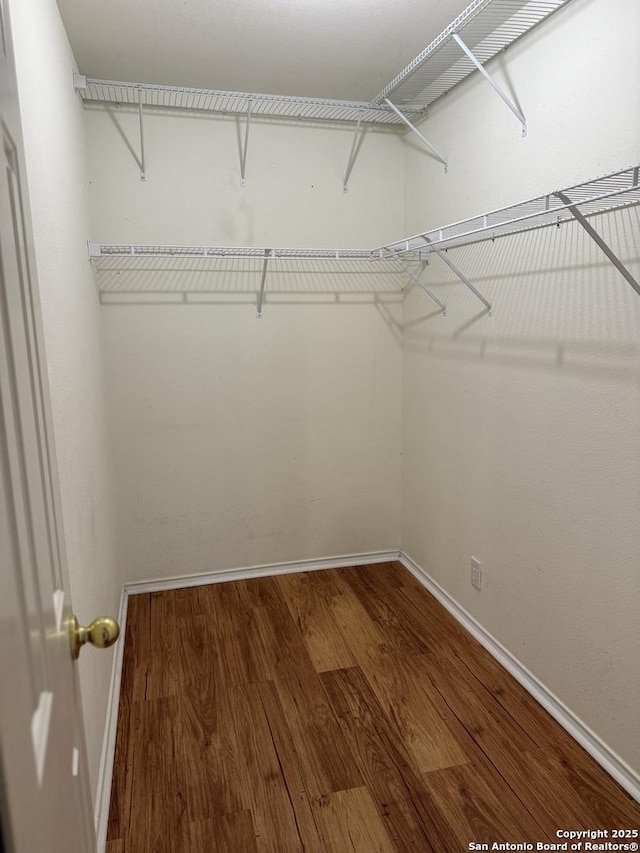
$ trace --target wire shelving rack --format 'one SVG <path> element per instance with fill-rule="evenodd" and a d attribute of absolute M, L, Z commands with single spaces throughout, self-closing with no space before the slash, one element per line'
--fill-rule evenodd
<path fill-rule="evenodd" d="M 477 67 L 461 50 L 453 36 L 464 33 L 466 43 L 484 64 L 570 0 L 474 0 L 471 4 L 404 69 L 369 102 L 226 91 L 170 85 L 104 80 L 77 75 L 76 86 L 85 102 L 103 102 L 156 108 L 211 112 L 221 114 L 246 115 L 250 108 L 252 117 L 293 118 L 307 121 L 361 123 L 375 125 L 389 125 L 404 129 L 403 120 L 384 102 L 387 98 L 401 108 L 407 117 L 416 121 L 425 116 L 428 105 L 448 91 Z"/>
<path fill-rule="evenodd" d="M 262 317 L 262 308 L 268 265 L 275 261 L 331 261 L 385 264 L 387 270 L 401 274 L 423 289 L 445 315 L 447 307 L 422 282 L 407 262 L 426 261 L 434 254 L 441 258 L 469 290 L 492 312 L 493 307 L 448 256 L 447 250 L 545 227 L 556 226 L 574 219 L 579 223 L 633 288 L 640 296 L 640 284 L 589 222 L 594 215 L 609 213 L 640 204 L 640 166 L 635 166 L 560 190 L 556 190 L 532 199 L 421 233 L 374 249 L 352 249 L 243 247 L 88 243 L 89 256 L 97 270 L 114 270 L 114 261 L 120 270 L 135 269 L 140 262 L 161 258 L 169 262 L 197 261 L 203 263 L 235 258 L 263 261 L 258 300 L 258 316 Z"/>
<path fill-rule="evenodd" d="M 483 65 L 569 1 L 565 0 L 475 0 L 373 99 L 372 103 L 381 103 L 387 98 L 405 110 L 426 108 L 462 80 L 477 67 L 461 49 L 454 36 L 464 34 L 464 42 Z"/>

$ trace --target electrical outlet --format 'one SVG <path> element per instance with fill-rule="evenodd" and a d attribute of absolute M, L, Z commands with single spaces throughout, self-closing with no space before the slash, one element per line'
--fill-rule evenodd
<path fill-rule="evenodd" d="M 473 557 L 471 559 L 471 582 L 472 586 L 481 591 L 482 582 L 481 562 L 477 558 Z"/>

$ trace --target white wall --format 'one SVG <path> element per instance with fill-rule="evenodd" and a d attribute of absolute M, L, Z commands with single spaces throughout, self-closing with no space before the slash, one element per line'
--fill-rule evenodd
<path fill-rule="evenodd" d="M 347 194 L 342 193 L 342 183 L 353 139 L 353 128 L 324 128 L 254 119 L 251 125 L 247 161 L 247 187 L 240 188 L 240 141 L 244 139 L 244 119 L 145 112 L 144 131 L 148 181 L 140 181 L 138 114 L 129 110 L 91 106 L 86 109 L 89 159 L 92 239 L 99 242 L 142 242 L 248 246 L 368 247 L 388 241 L 403 216 L 404 178 L 403 147 L 397 133 L 367 131 L 354 166 Z"/>
<path fill-rule="evenodd" d="M 122 581 L 115 551 L 111 478 L 103 399 L 100 308 L 86 255 L 86 241 L 89 236 L 83 117 L 83 109 L 71 85 L 74 60 L 54 0 L 22 0 L 11 4 L 31 208 L 51 396 L 69 574 L 74 608 L 82 624 L 103 613 L 117 615 Z M 95 795 L 104 728 L 113 651 L 98 652 L 86 651 L 79 662 L 92 789 Z"/>
<path fill-rule="evenodd" d="M 412 291 L 405 303 L 403 427 L 403 548 L 637 772 L 640 768 L 640 745 L 637 728 L 640 693 L 640 577 L 638 573 L 638 520 L 640 507 L 640 299 L 576 223 L 448 252 L 450 257 L 495 305 L 495 317 L 482 316 L 483 307 L 436 258 L 423 277 L 448 303 L 448 318 L 434 316 L 426 295 Z M 407 157 L 406 228 L 410 234 L 638 163 L 640 114 L 636 104 L 640 65 L 636 35 L 640 28 L 640 8 L 634 0 L 576 0 L 489 66 L 503 83 L 509 81 L 529 120 L 529 137 L 521 139 L 517 121 L 481 78 L 472 78 L 434 108 L 421 130 L 450 158 L 449 175 L 413 147 Z M 640 217 L 637 209 L 591 221 L 639 278 Z M 470 555 L 480 558 L 484 575 L 481 593 L 470 587 Z"/>
<path fill-rule="evenodd" d="M 186 273 L 159 261 L 147 269 L 123 270 L 120 263 L 98 276 L 101 287 L 112 288 L 103 307 L 108 363 L 108 388 L 117 474 L 121 553 L 128 579 L 141 580 L 228 568 L 399 548 L 400 518 L 400 280 L 360 263 L 355 277 L 333 262 L 273 266 L 268 275 L 264 318 L 257 321 L 255 305 L 261 265 L 228 262 L 216 266 L 217 273 Z M 403 214 L 403 149 L 397 136 L 368 133 L 354 169 L 349 194 L 343 194 L 341 181 L 351 145 L 352 131 L 258 123 L 251 127 L 247 188 L 240 188 L 236 124 L 232 121 L 152 115 L 146 123 L 149 180 L 141 183 L 135 161 L 108 113 L 93 109 L 86 112 L 89 141 L 93 239 L 100 242 L 205 243 L 212 245 L 365 246 L 386 240 Z M 115 117 L 133 143 L 137 116 L 124 113 Z M 118 290 L 124 286 L 138 289 L 127 305 Z M 175 291 L 190 292 L 195 304 L 183 304 Z"/>
<path fill-rule="evenodd" d="M 252 307 L 221 305 L 110 305 L 104 309 L 109 352 L 110 390 L 117 464 L 122 547 L 129 579 L 137 580 L 242 566 L 399 548 L 400 346 L 374 305 L 273 305 L 259 322 Z"/>

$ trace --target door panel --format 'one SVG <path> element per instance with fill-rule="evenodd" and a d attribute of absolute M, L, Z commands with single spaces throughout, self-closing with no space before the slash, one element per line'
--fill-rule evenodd
<path fill-rule="evenodd" d="M 0 563 L 3 569 L 0 575 L 0 731 L 2 774 L 6 784 L 1 826 L 9 850 L 18 853 L 46 850 L 55 853 L 90 853 L 95 847 L 76 666 L 71 659 L 68 625 L 71 603 L 66 580 L 66 568 L 44 352 L 27 195 L 7 1 L 0 0 L 0 164 L 3 170 L 0 179 Z"/>

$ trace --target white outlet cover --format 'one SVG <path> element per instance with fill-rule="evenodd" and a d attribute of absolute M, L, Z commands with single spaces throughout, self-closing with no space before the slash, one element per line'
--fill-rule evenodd
<path fill-rule="evenodd" d="M 481 563 L 477 558 L 473 557 L 471 559 L 471 581 L 472 585 L 479 590 L 481 589 L 482 580 Z"/>

